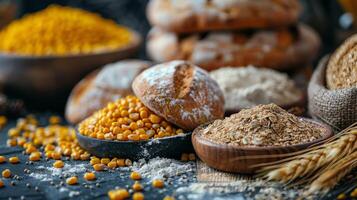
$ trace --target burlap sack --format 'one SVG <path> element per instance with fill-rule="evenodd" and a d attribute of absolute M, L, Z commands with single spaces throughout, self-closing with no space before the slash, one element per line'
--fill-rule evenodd
<path fill-rule="evenodd" d="M 330 90 L 326 88 L 325 80 L 325 76 L 326 68 L 328 61 L 328 56 L 325 56 L 320 62 L 312 77 L 308 87 L 308 98 L 309 102 L 308 104 L 309 112 L 313 118 L 320 120 L 328 124 L 336 130 L 341 130 L 349 126 L 357 121 L 357 88 L 353 88 L 334 90 Z"/>

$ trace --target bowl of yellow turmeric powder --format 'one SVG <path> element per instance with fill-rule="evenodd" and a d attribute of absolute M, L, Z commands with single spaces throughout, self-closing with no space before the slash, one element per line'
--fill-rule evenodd
<path fill-rule="evenodd" d="M 52 5 L 38 12 L 27 15 L 19 19 L 14 21 L 0 31 L 0 84 L 3 84 L 6 89 L 18 96 L 45 100 L 69 94 L 70 89 L 86 74 L 101 66 L 130 56 L 134 54 L 138 48 L 141 42 L 141 38 L 138 33 L 126 27 L 116 24 L 113 20 L 105 19 L 98 15 L 90 12 L 75 8 L 65 7 L 56 5 Z"/>

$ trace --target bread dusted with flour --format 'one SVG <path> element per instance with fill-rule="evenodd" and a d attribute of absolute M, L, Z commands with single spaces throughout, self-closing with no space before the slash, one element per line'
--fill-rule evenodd
<path fill-rule="evenodd" d="M 186 61 L 173 61 L 161 64 L 160 64 L 144 71 L 134 79 L 132 87 L 135 94 L 148 108 L 168 121 L 186 130 L 192 130 L 198 126 L 212 121 L 216 119 L 223 118 L 224 114 L 224 99 L 223 94 L 218 85 L 208 74 L 206 71 Z"/>
<path fill-rule="evenodd" d="M 65 114 L 67 120 L 72 123 L 77 123 L 81 121 L 106 105 L 110 102 L 122 97 L 133 94 L 131 87 L 132 82 L 137 75 L 151 65 L 151 63 L 147 61 L 135 60 L 126 60 L 106 65 L 102 70 L 95 71 L 87 76 L 75 86 L 67 102 Z"/>
<path fill-rule="evenodd" d="M 298 19 L 301 9 L 301 7 L 298 0 L 232 0 L 151 0 L 148 5 L 147 14 L 149 21 L 153 26 L 157 26 L 168 31 L 179 33 L 185 33 L 206 31 L 215 30 L 250 29 L 287 26 L 295 23 Z"/>
<path fill-rule="evenodd" d="M 301 24 L 295 27 L 272 30 L 262 30 L 239 32 L 230 31 L 220 32 L 209 32 L 205 34 L 192 34 L 180 36 L 172 32 L 168 32 L 162 29 L 155 27 L 149 32 L 147 42 L 147 51 L 151 58 L 158 62 L 163 62 L 177 59 L 188 60 L 207 70 L 212 70 L 217 69 L 223 66 L 240 66 L 253 65 L 259 67 L 265 67 L 282 70 L 297 68 L 308 65 L 316 56 L 320 45 L 320 41 L 316 33 L 308 26 Z"/>

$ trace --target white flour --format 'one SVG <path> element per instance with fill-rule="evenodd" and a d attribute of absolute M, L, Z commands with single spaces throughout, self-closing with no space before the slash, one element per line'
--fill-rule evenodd
<path fill-rule="evenodd" d="M 59 169 L 60 168 L 55 168 L 51 166 L 47 167 L 43 166 L 40 166 L 36 167 L 36 172 L 33 172 L 29 174 L 29 176 L 39 180 L 42 181 L 49 181 L 53 180 L 53 177 L 62 175 L 63 176 L 75 176 L 79 174 L 77 173 L 84 173 L 86 170 L 86 164 L 71 164 L 71 165 L 66 163 L 63 168 Z"/>
<path fill-rule="evenodd" d="M 269 69 L 256 68 L 252 66 L 236 68 L 231 67 L 221 68 L 217 70 L 210 72 L 211 77 L 216 80 L 223 92 L 225 99 L 225 108 L 234 110 L 238 109 L 249 108 L 261 104 L 265 104 L 274 103 L 281 106 L 297 102 L 302 97 L 302 92 L 295 85 L 294 81 L 292 80 L 285 74 Z"/>
<path fill-rule="evenodd" d="M 155 158 L 148 161 L 146 161 L 142 159 L 137 162 L 133 162 L 133 171 L 137 171 L 138 172 L 145 178 L 147 178 L 151 180 L 167 178 L 184 174 L 185 173 L 193 171 L 195 168 L 193 162 L 181 162 L 173 159 L 161 158 Z"/>

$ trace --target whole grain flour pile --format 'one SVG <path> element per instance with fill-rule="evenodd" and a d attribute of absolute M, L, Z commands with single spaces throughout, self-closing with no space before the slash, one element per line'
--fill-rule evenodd
<path fill-rule="evenodd" d="M 225 109 L 238 109 L 249 108 L 261 104 L 265 104 L 274 103 L 278 105 L 285 105 L 298 102 L 302 95 L 301 89 L 297 88 L 293 80 L 292 80 L 285 74 L 280 73 L 270 69 L 265 69 L 249 66 L 247 67 L 237 68 L 229 67 L 223 68 L 210 72 L 211 77 L 216 80 L 223 92 L 225 100 Z"/>
<path fill-rule="evenodd" d="M 292 145 L 314 141 L 322 136 L 322 128 L 316 126 L 289 113 L 275 104 L 270 104 L 266 105 L 260 105 L 250 109 L 245 109 L 222 120 L 217 120 L 202 130 L 202 136 L 214 142 L 243 146 L 285 146 Z"/>

